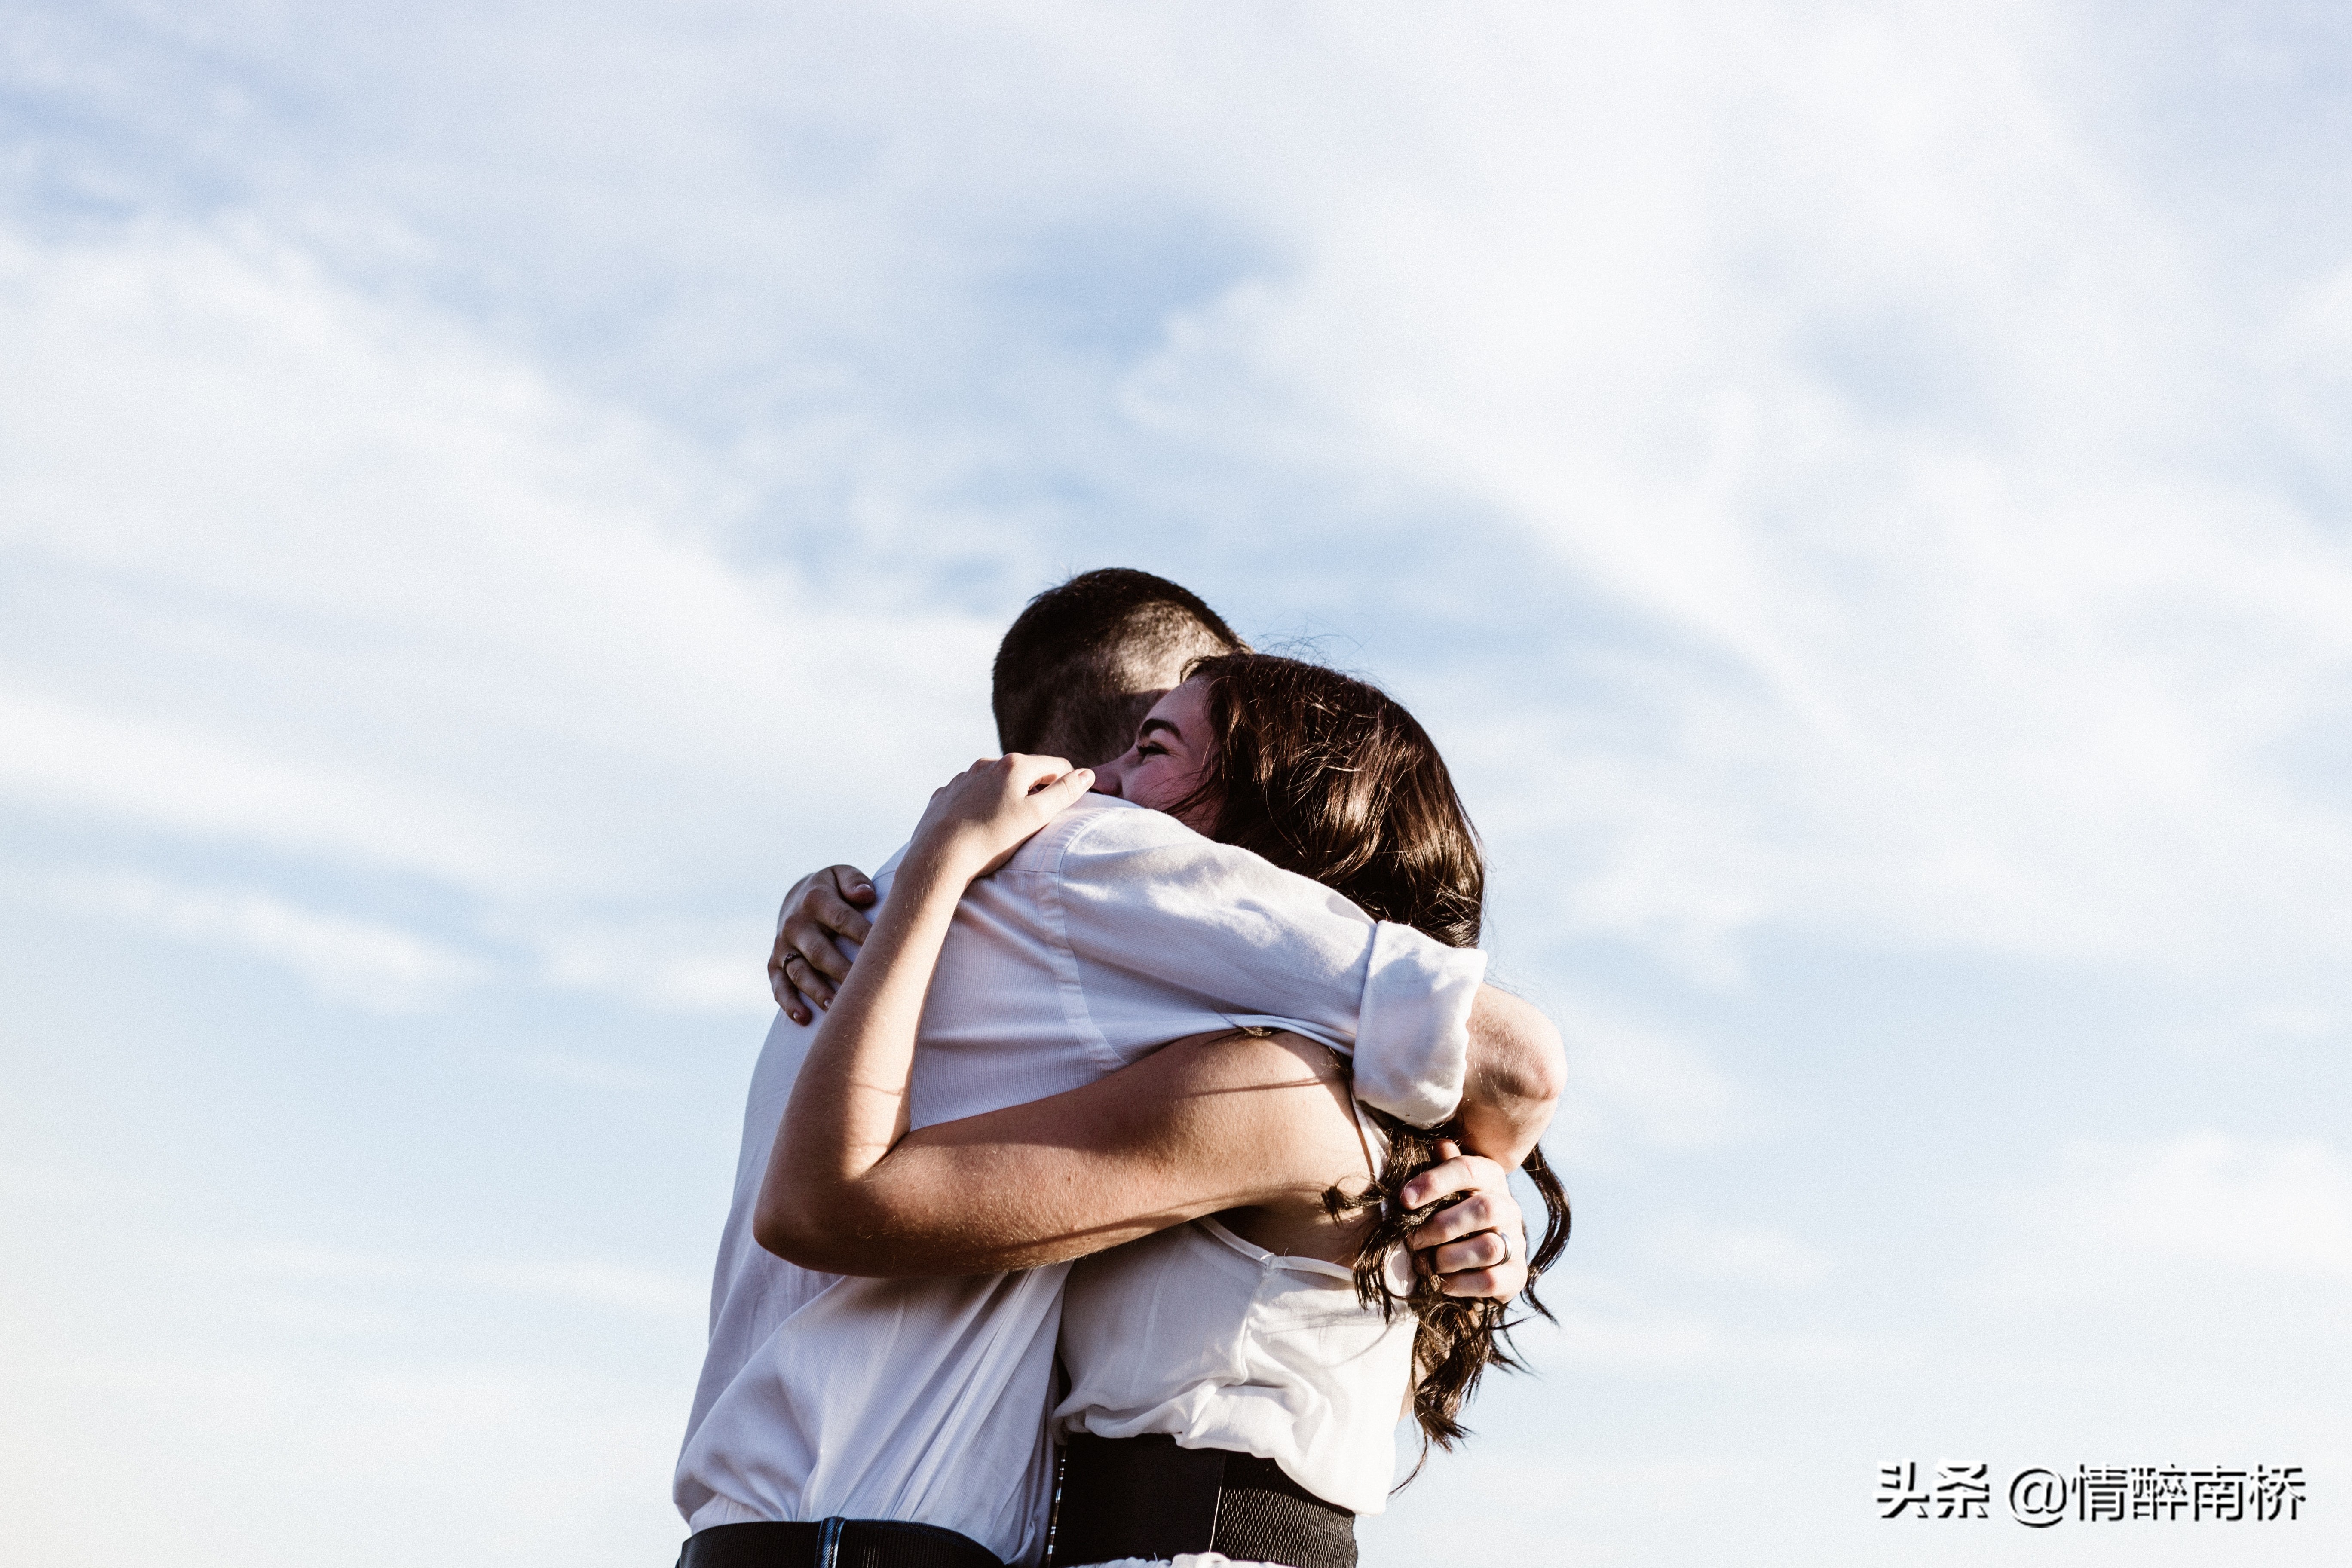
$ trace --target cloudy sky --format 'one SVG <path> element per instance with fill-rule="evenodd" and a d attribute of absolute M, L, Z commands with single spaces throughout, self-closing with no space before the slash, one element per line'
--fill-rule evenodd
<path fill-rule="evenodd" d="M 770 1014 L 760 967 L 776 894 L 809 866 L 885 856 L 932 784 L 989 746 L 985 661 L 1024 598 L 1074 568 L 1134 563 L 1191 584 L 1259 641 L 1299 646 L 1388 684 L 1446 746 L 1494 855 L 1496 969 L 1562 1022 L 1575 1083 L 1554 1139 L 1580 1217 L 1528 1375 L 1484 1396 L 1475 1437 L 1364 1528 L 1367 1568 L 1467 1557 L 1583 1564 L 2341 1562 L 2352 1473 L 2352 19 L 2296 4 L 1175 5 L 151 5 L 0 3 L 0 1544 L 53 1563 L 667 1563 L 680 1531 L 667 1501 L 750 1065 Z M 2112 1525 L 1877 1520 L 1879 1464 L 2305 1466 L 2298 1522 Z"/>

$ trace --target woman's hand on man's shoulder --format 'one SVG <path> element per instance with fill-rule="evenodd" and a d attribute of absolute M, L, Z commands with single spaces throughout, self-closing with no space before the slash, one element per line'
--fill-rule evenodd
<path fill-rule="evenodd" d="M 1093 780 L 1092 769 L 1072 768 L 1065 759 L 1013 753 L 999 758 L 982 758 L 935 792 L 917 827 L 907 858 L 910 868 L 925 860 L 942 874 L 969 880 L 985 876 L 1002 867 L 1021 846 L 1087 792 Z"/>

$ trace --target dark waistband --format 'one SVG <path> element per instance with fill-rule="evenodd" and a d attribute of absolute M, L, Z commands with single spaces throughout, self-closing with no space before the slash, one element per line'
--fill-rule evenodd
<path fill-rule="evenodd" d="M 1047 1568 L 1073 1568 L 1126 1558 L 1171 1559 L 1181 1553 L 1218 1552 L 1232 1559 L 1286 1564 L 1294 1568 L 1355 1568 L 1354 1514 L 1309 1493 L 1272 1461 L 1223 1449 L 1181 1447 L 1169 1435 L 1110 1439 L 1077 1434 L 1062 1447 Z"/>
<path fill-rule="evenodd" d="M 689 1536 L 680 1554 L 678 1568 L 1005 1568 L 990 1551 L 959 1532 L 918 1523 L 832 1518 L 817 1522 L 750 1522 L 710 1527 Z"/>

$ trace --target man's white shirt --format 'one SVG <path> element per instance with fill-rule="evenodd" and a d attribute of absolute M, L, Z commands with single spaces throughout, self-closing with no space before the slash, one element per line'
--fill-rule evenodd
<path fill-rule="evenodd" d="M 1177 1038 L 1245 1024 L 1287 1028 L 1353 1054 L 1358 1098 L 1424 1126 L 1453 1114 L 1465 1077 L 1469 1015 L 1486 958 L 1372 920 L 1330 890 L 1126 802 L 1092 795 L 1065 813 L 962 898 L 941 952 L 918 1034 L 910 1115 L 918 1128 L 1030 1101 L 1086 1085 Z M 751 1235 L 753 1211 L 782 1113 L 814 1032 L 778 1014 L 752 1077 L 735 1187 L 714 1274 L 709 1343 L 673 1489 L 691 1531 L 735 1522 L 845 1517 L 917 1521 L 963 1532 L 1013 1564 L 1035 1560 L 1042 1549 L 1051 1466 L 1045 1423 L 1065 1265 L 979 1277 L 882 1280 L 814 1273 L 764 1252 Z M 896 857 L 874 880 L 886 898 Z"/>

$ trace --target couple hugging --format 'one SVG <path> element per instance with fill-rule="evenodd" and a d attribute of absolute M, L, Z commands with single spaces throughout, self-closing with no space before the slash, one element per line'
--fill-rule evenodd
<path fill-rule="evenodd" d="M 1401 1415 L 1443 1444 L 1484 1367 L 1504 1361 L 1504 1310 L 1565 1240 L 1566 1202 L 1536 1146 L 1560 1093 L 1559 1039 L 1535 1009 L 1483 984 L 1481 851 L 1441 759 L 1417 722 L 1377 689 L 1312 664 L 1252 653 L 1197 596 L 1147 573 L 1087 573 L 1034 600 L 1003 640 L 992 700 L 1005 757 L 976 763 L 935 794 L 910 842 L 871 879 L 843 866 L 807 878 L 787 900 L 770 971 L 782 1012 L 756 1065 L 713 1291 L 709 1345 L 674 1483 L 689 1531 L 681 1568 L 988 1568 L 1139 1563 L 1353 1565 L 1355 1516 L 1384 1506 Z M 1505 1176 L 1522 1163 L 1544 1197 L 1548 1220 L 1533 1249 Z"/>

